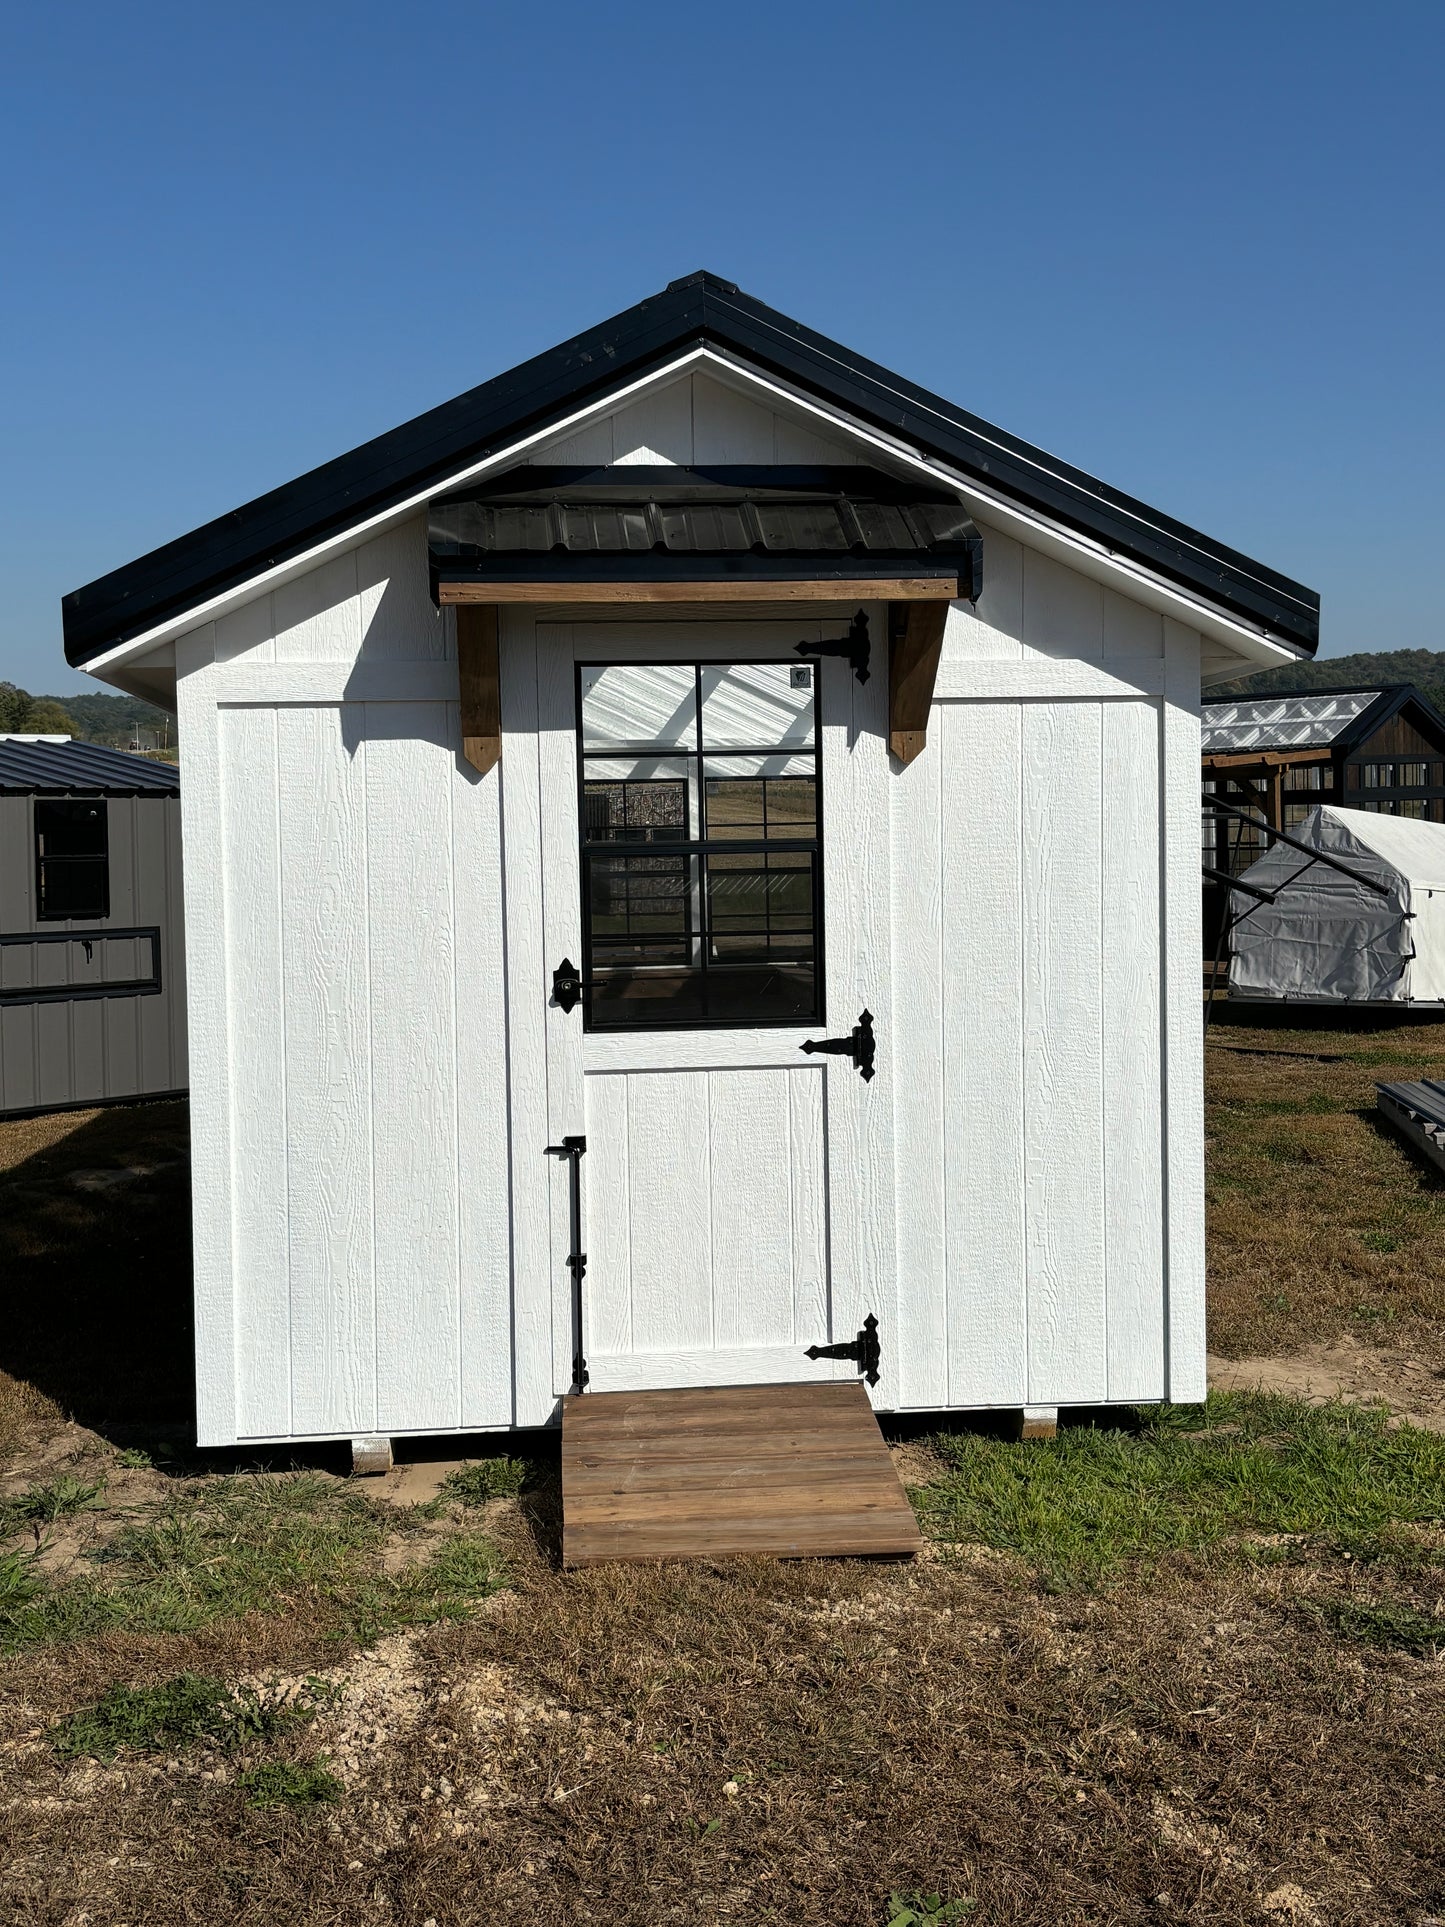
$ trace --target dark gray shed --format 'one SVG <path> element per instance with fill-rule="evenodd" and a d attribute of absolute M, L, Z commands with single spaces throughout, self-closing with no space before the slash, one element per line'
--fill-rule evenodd
<path fill-rule="evenodd" d="M 187 1085 L 185 996 L 178 771 L 175 767 L 61 736 L 0 736 L 0 1116 L 183 1092 Z"/>

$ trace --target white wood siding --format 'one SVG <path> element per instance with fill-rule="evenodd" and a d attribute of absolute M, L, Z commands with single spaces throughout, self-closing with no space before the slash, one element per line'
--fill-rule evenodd
<path fill-rule="evenodd" d="M 202 1440 L 507 1426 L 513 1419 L 499 773 L 480 778 L 462 759 L 448 626 L 427 595 L 424 525 L 416 521 L 183 641 L 180 684 L 189 776 L 202 763 L 185 826 L 200 894 L 192 927 L 192 1008 L 203 1033 L 195 1117 L 198 1344 Z"/>
<path fill-rule="evenodd" d="M 622 406 L 614 413 L 536 451 L 531 460 L 544 464 L 653 465 L 729 464 L 734 465 L 856 465 L 868 457 L 855 446 L 823 436 L 810 421 L 763 405 L 753 396 L 706 374 L 684 376 L 670 385 Z"/>
<path fill-rule="evenodd" d="M 565 1347 L 563 1165 L 541 1154 L 566 1121 L 546 1071 L 547 981 L 576 936 L 575 903 L 554 889 L 540 921 L 508 915 L 508 882 L 546 874 L 540 785 L 572 781 L 572 740 L 537 735 L 539 650 L 530 613 L 510 612 L 502 624 L 504 766 L 481 779 L 461 760 L 450 629 L 427 596 L 424 524 L 414 520 L 179 643 L 191 1000 L 199 1381 L 202 1442 L 540 1424 L 551 1417 Z M 1202 1143 L 1197 838 L 1199 636 L 987 528 L 983 599 L 950 612 L 926 752 L 905 771 L 865 749 L 854 797 L 830 793 L 824 848 L 843 852 L 851 808 L 887 814 L 893 879 L 829 870 L 831 898 L 888 935 L 889 980 L 857 991 L 879 1017 L 880 1082 L 893 1081 L 897 1192 L 870 1198 L 869 1226 L 898 1256 L 890 1402 L 921 1409 L 1200 1396 L 1203 1361 Z M 683 1347 L 700 1331 L 798 1342 L 779 1307 L 754 1307 L 728 1258 L 733 1225 L 712 1206 L 689 1229 L 681 1210 L 709 1187 L 677 1180 L 700 1140 L 679 1091 L 663 1142 L 645 1142 L 657 1109 L 632 1102 L 641 1074 L 597 1062 L 598 1103 L 617 1112 L 583 1181 L 627 1185 L 638 1221 L 693 1264 L 693 1295 L 662 1291 L 647 1237 L 627 1253 L 629 1295 L 597 1310 L 621 1344 L 639 1317 Z M 847 454 L 709 377 L 695 376 L 546 451 L 549 461 L 836 461 Z M 801 1167 L 820 1154 L 812 1068 L 797 1068 L 746 1101 L 788 1106 Z M 796 1274 L 813 1266 L 815 1235 L 798 1187 L 761 1198 Z M 747 1108 L 725 1080 L 691 1081 L 685 1101 L 732 1107 L 718 1136 L 746 1164 Z"/>
<path fill-rule="evenodd" d="M 985 589 L 977 608 L 951 611 L 926 753 L 894 779 L 895 1003 L 898 1059 L 899 1275 L 904 1403 L 910 1406 L 1059 1404 L 1202 1395 L 1202 1146 L 1197 923 L 1198 637 L 993 530 L 985 530 Z"/>

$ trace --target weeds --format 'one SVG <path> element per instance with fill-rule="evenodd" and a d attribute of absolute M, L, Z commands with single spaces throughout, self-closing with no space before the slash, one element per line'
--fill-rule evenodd
<path fill-rule="evenodd" d="M 36 1486 L 0 1504 L 0 1536 L 11 1536 L 27 1527 L 37 1527 L 55 1522 L 94 1505 L 105 1488 L 104 1476 L 92 1482 L 81 1481 L 68 1474 L 62 1474 L 53 1480 Z"/>
<path fill-rule="evenodd" d="M 269 1762 L 238 1776 L 238 1784 L 247 1792 L 249 1804 L 255 1807 L 301 1807 L 340 1800 L 345 1792 L 342 1783 L 328 1770 L 324 1763 L 300 1764 Z"/>
<path fill-rule="evenodd" d="M 108 1763 L 123 1748 L 138 1751 L 173 1751 L 203 1741 L 230 1746 L 252 1739 L 274 1737 L 278 1732 L 311 1718 L 315 1709 L 305 1703 L 269 1707 L 254 1692 L 234 1693 L 217 1679 L 186 1672 L 158 1686 L 112 1688 L 99 1702 L 67 1716 L 51 1732 L 52 1747 L 62 1757 L 88 1756 Z"/>
<path fill-rule="evenodd" d="M 492 1499 L 519 1495 L 529 1481 L 531 1469 L 525 1461 L 506 1456 L 482 1460 L 465 1466 L 447 1476 L 442 1485 L 443 1493 L 465 1506 L 480 1507 Z"/>
<path fill-rule="evenodd" d="M 971 1899 L 945 1900 L 937 1893 L 925 1896 L 894 1893 L 889 1897 L 886 1927 L 927 1927 L 928 1923 L 959 1921 L 974 1910 L 977 1903 Z"/>
<path fill-rule="evenodd" d="M 939 1540 L 977 1541 L 1023 1554 L 1056 1586 L 1096 1583 L 1129 1562 L 1177 1551 L 1199 1552 L 1253 1534 L 1377 1534 L 1396 1524 L 1445 1518 L 1445 1438 L 1406 1426 L 1391 1428 L 1382 1410 L 1335 1404 L 1318 1408 L 1263 1394 L 1214 1394 L 1203 1412 L 1163 1408 L 1146 1413 L 1138 1434 L 1069 1427 L 1052 1440 L 1021 1445 L 962 1434 L 935 1442 L 952 1469 L 941 1479 L 914 1494 L 924 1528 Z"/>

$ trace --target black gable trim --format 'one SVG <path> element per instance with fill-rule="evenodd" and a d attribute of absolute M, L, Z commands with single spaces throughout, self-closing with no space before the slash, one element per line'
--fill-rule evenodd
<path fill-rule="evenodd" d="M 997 429 L 763 305 L 715 276 L 689 275 L 654 297 L 63 598 L 66 659 L 76 666 L 433 485 L 598 394 L 659 366 L 689 345 L 706 343 L 728 349 L 1029 507 L 1195 592 L 1308 656 L 1317 647 L 1319 599 L 1315 593 Z"/>

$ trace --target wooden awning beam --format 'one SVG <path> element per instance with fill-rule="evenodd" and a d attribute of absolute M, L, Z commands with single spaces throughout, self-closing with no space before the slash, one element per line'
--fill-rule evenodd
<path fill-rule="evenodd" d="M 900 602 L 952 600 L 958 596 L 957 577 L 790 579 L 738 578 L 722 580 L 582 581 L 555 579 L 522 582 L 484 581 L 442 581 L 436 586 L 439 604 L 455 606 L 539 603 L 671 604 L 828 602 L 856 604 L 859 600 Z"/>
<path fill-rule="evenodd" d="M 922 752 L 941 653 L 949 601 L 936 594 L 927 600 L 894 600 L 889 610 L 889 748 L 901 764 L 907 765 Z"/>
<path fill-rule="evenodd" d="M 1203 763 L 1204 769 L 1242 771 L 1250 769 L 1265 771 L 1292 766 L 1321 764 L 1331 762 L 1334 751 L 1330 748 L 1304 748 L 1297 750 L 1269 751 L 1255 751 L 1204 753 Z"/>

